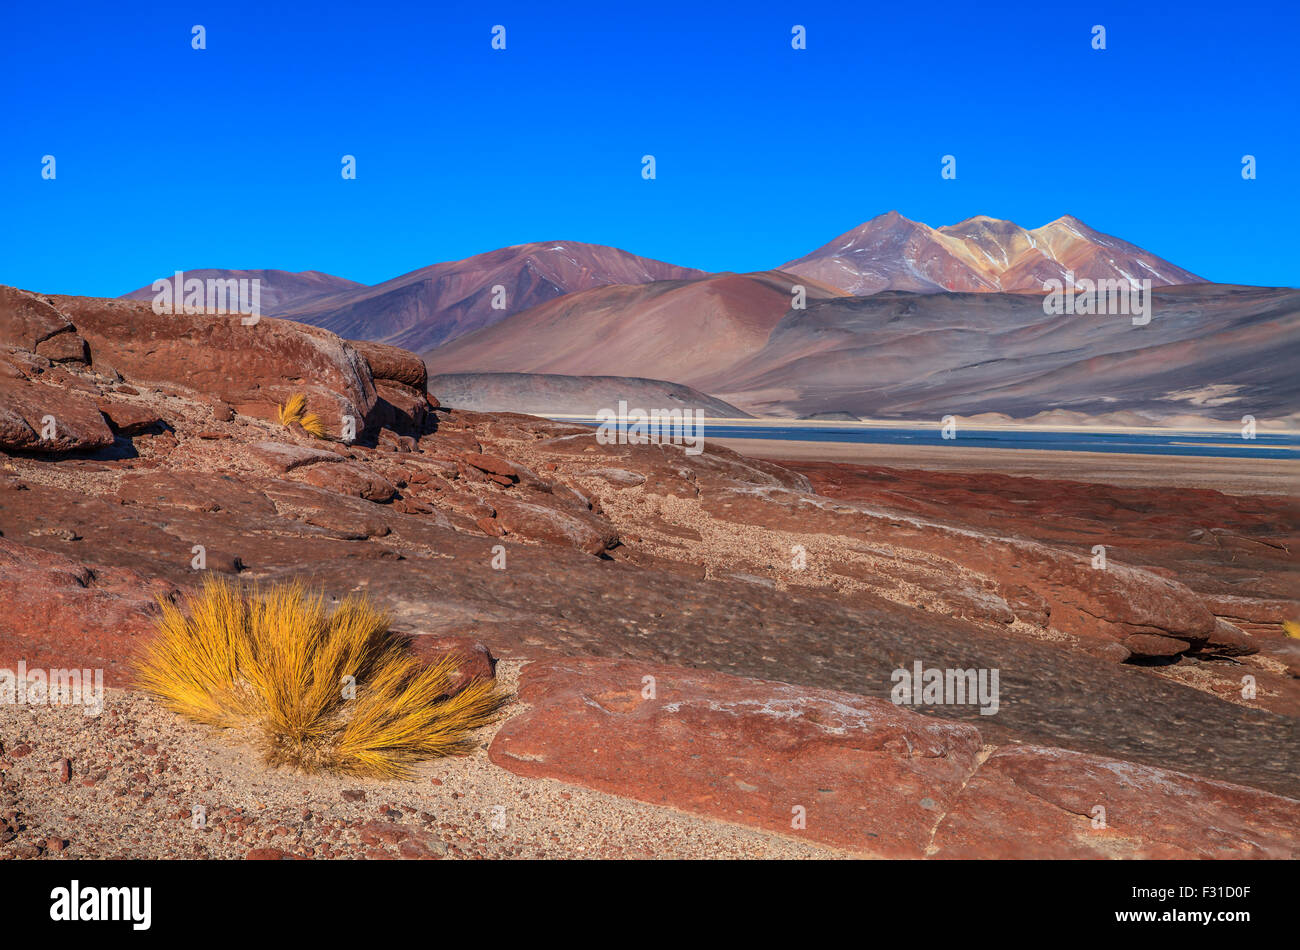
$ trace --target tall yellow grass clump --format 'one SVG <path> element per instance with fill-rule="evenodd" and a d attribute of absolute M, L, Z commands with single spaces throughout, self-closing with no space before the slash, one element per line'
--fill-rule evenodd
<path fill-rule="evenodd" d="M 326 432 L 323 420 L 315 413 L 307 411 L 307 397 L 300 393 L 290 397 L 286 404 L 280 407 L 278 412 L 281 425 L 287 427 L 295 423 L 299 425 L 309 434 L 318 438 L 325 438 Z"/>
<path fill-rule="evenodd" d="M 247 594 L 230 581 L 211 578 L 180 608 L 164 600 L 157 635 L 136 665 L 140 686 L 178 714 L 216 727 L 253 727 L 260 731 L 266 762 L 311 772 L 324 770 L 381 777 L 405 777 L 415 762 L 428 758 L 467 753 L 474 747 L 473 731 L 495 720 L 508 698 L 492 680 L 476 680 L 449 697 L 457 666 L 453 657 L 425 666 L 410 653 L 408 639 L 389 632 L 389 618 L 362 597 L 349 597 L 330 614 L 321 595 L 309 593 L 301 583 L 278 584 Z"/>

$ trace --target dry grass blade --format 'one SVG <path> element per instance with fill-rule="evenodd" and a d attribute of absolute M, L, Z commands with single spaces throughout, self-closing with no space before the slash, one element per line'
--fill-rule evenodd
<path fill-rule="evenodd" d="M 325 438 L 327 434 L 324 422 L 318 414 L 309 411 L 306 396 L 300 393 L 292 396 L 278 411 L 279 422 L 286 427 L 295 424 L 299 425 L 306 433 L 318 438 Z"/>
<path fill-rule="evenodd" d="M 390 633 L 388 617 L 363 598 L 348 598 L 331 613 L 321 596 L 298 584 L 278 584 L 263 592 L 244 593 L 229 581 L 211 578 L 183 609 L 164 602 L 157 634 L 136 666 L 140 685 L 175 712 L 200 722 L 221 727 L 253 726 L 261 731 L 266 759 L 271 764 L 385 777 L 402 777 L 421 759 L 466 753 L 474 747 L 473 731 L 494 721 L 508 699 L 493 680 L 478 680 L 449 696 L 457 667 L 451 657 L 426 667 L 411 655 L 405 638 Z"/>
<path fill-rule="evenodd" d="M 326 429 L 323 421 L 316 413 L 310 412 L 306 412 L 298 422 L 305 431 L 312 436 L 323 439 L 326 435 Z"/>
<path fill-rule="evenodd" d="M 285 426 L 301 421 L 307 409 L 307 400 L 304 394 L 299 393 L 291 396 L 284 406 L 279 407 L 279 422 Z"/>

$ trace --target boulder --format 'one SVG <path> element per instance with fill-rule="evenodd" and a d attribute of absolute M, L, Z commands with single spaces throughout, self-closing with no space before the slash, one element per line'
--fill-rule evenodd
<path fill-rule="evenodd" d="M 375 424 L 397 433 L 410 432 L 417 435 L 423 432 L 429 409 L 427 402 L 422 395 L 405 386 L 394 384 L 386 380 L 376 381 L 377 407 L 375 415 Z"/>
<path fill-rule="evenodd" d="M 520 483 L 525 487 L 544 491 L 549 490 L 550 485 L 539 478 L 535 472 L 525 466 L 497 456 L 479 453 L 468 453 L 462 456 L 464 462 L 480 471 L 506 479 L 510 483 Z"/>
<path fill-rule="evenodd" d="M 1216 625 L 1205 643 L 1203 649 L 1222 654 L 1236 656 L 1251 655 L 1259 652 L 1259 646 L 1255 637 L 1233 624 L 1221 618 L 1216 618 Z"/>
<path fill-rule="evenodd" d="M 0 344 L 8 345 L 35 352 L 40 343 L 60 333 L 74 332 L 74 328 L 68 319 L 44 299 L 35 294 L 12 287 L 0 285 Z"/>
<path fill-rule="evenodd" d="M 398 383 L 424 394 L 427 386 L 427 369 L 422 359 L 413 352 L 383 343 L 353 340 L 348 342 L 367 362 L 376 381 L 384 380 Z"/>
<path fill-rule="evenodd" d="M 589 554 L 601 554 L 619 541 L 617 531 L 605 520 L 593 514 L 528 502 L 504 496 L 492 499 L 496 512 L 496 522 L 507 534 L 544 543 L 570 546 Z"/>
<path fill-rule="evenodd" d="M 0 371 L 0 448 L 14 450 L 55 453 L 100 449 L 113 444 L 114 437 L 100 412 L 90 399 L 69 389 L 26 378 L 8 362 L 9 371 Z M 4 370 L 7 360 L 0 354 L 0 370 Z"/>
<path fill-rule="evenodd" d="M 58 333 L 39 342 L 34 350 L 37 354 L 57 363 L 62 362 L 87 363 L 89 359 L 89 353 L 86 341 L 73 331 L 69 330 Z"/>
<path fill-rule="evenodd" d="M 427 635 L 411 637 L 412 652 L 426 664 L 433 664 L 447 656 L 453 657 L 457 664 L 457 672 L 448 695 L 455 695 L 471 682 L 481 679 L 494 679 L 497 660 L 485 644 L 470 637 L 458 636 L 436 636 Z"/>
<path fill-rule="evenodd" d="M 397 493 L 395 486 L 382 476 L 362 465 L 351 462 L 341 462 L 336 464 L 312 466 L 303 470 L 301 477 L 304 481 L 334 494 L 346 495 L 380 503 L 390 501 Z"/>
<path fill-rule="evenodd" d="M 132 403 L 117 402 L 101 399 L 95 404 L 107 420 L 113 431 L 126 436 L 136 435 L 160 427 L 163 421 L 157 412 L 147 407 Z"/>

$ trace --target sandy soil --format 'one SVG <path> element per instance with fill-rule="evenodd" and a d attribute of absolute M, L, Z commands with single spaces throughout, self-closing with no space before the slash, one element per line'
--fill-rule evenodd
<path fill-rule="evenodd" d="M 252 849 L 267 848 L 303 857 L 405 858 L 803 858 L 844 856 L 839 852 L 788 837 L 700 817 L 549 780 L 524 779 L 492 764 L 485 750 L 495 728 L 482 731 L 483 746 L 471 756 L 426 762 L 409 781 L 383 781 L 325 775 L 306 775 L 264 767 L 248 740 L 188 723 L 135 691 L 105 690 L 105 711 L 95 718 L 74 707 L 0 705 L 0 858 L 244 858 Z M 503 660 L 497 669 L 502 682 L 513 690 L 521 664 Z M 62 759 L 70 760 L 70 781 L 60 781 Z M 203 807 L 206 820 L 196 829 L 193 811 Z"/>

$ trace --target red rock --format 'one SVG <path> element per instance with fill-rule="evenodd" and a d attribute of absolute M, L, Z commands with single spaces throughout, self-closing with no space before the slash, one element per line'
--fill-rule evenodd
<path fill-rule="evenodd" d="M 464 461 L 478 469 L 487 473 L 508 476 L 512 476 L 516 467 L 514 464 L 498 457 L 479 453 L 469 453 L 464 456 Z"/>
<path fill-rule="evenodd" d="M 58 334 L 74 330 L 72 324 L 49 303 L 35 294 L 12 287 L 0 285 L 0 343 L 8 344 L 30 351 L 35 351 L 40 343 Z"/>
<path fill-rule="evenodd" d="M 342 455 L 324 448 L 287 442 L 274 442 L 266 441 L 247 446 L 249 453 L 278 472 L 285 473 L 304 466 L 325 462 L 342 462 Z"/>
<path fill-rule="evenodd" d="M 255 519 L 275 517 L 276 505 L 263 494 L 265 483 L 223 474 L 176 471 L 127 473 L 120 479 L 117 496 L 123 503 L 148 508 L 180 509 L 199 512 L 228 512 Z"/>
<path fill-rule="evenodd" d="M 152 633 L 157 610 L 156 596 L 171 594 L 172 586 L 125 569 L 87 566 L 75 560 L 0 538 L 0 633 L 0 667 L 14 669 L 24 659 L 29 669 L 103 669 L 105 686 L 124 686 L 130 682 L 129 664 L 136 648 Z"/>
<path fill-rule="evenodd" d="M 933 840 L 936 858 L 993 858 L 1048 859 L 1070 858 L 1221 859 L 1256 858 L 1294 859 L 1300 856 L 1300 802 L 1263 791 L 1162 769 L 1059 749 L 1027 746 L 997 750 L 977 771 L 940 824 Z M 1105 829 L 1092 826 L 1096 807 L 1105 808 Z"/>
<path fill-rule="evenodd" d="M 468 637 L 456 636 L 426 636 L 411 637 L 412 652 L 427 664 L 435 663 L 447 655 L 452 655 L 458 663 L 457 675 L 448 695 L 455 695 L 471 682 L 480 679 L 494 679 L 497 660 L 483 643 Z"/>
<path fill-rule="evenodd" d="M 373 845 L 378 843 L 395 844 L 411 836 L 409 831 L 386 822 L 370 821 L 362 825 L 358 829 L 362 844 Z"/>
<path fill-rule="evenodd" d="M 89 399 L 60 387 L 6 374 L 3 370 L 6 365 L 13 366 L 0 354 L 0 448 L 55 453 L 102 448 L 113 444 L 114 437 L 99 411 Z M 53 421 L 52 438 L 44 438 L 49 420 Z"/>
<path fill-rule="evenodd" d="M 508 720 L 489 747 L 493 762 L 520 775 L 557 779 L 656 804 L 665 805 L 884 857 L 922 857 L 932 830 L 975 767 L 982 741 L 972 726 L 926 718 L 884 700 L 708 672 L 618 660 L 558 659 L 534 662 L 523 669 L 519 697 L 530 708 Z M 646 675 L 655 677 L 656 699 L 642 698 Z M 799 807 L 805 811 L 806 829 L 792 828 Z"/>
<path fill-rule="evenodd" d="M 419 356 L 408 350 L 385 344 L 375 342 L 350 340 L 349 344 L 367 361 L 375 380 L 390 380 L 423 393 L 427 384 L 427 368 Z"/>
<path fill-rule="evenodd" d="M 1217 615 L 1224 618 L 1250 621 L 1255 623 L 1280 624 L 1287 620 L 1300 618 L 1300 605 L 1293 601 L 1217 594 L 1205 594 L 1204 599 L 1208 607 Z"/>
<path fill-rule="evenodd" d="M 465 462 L 479 470 L 487 473 L 501 484 L 508 485 L 516 481 L 524 487 L 540 491 L 550 491 L 551 485 L 540 478 L 528 467 L 497 456 L 478 453 L 469 453 L 462 457 Z"/>
<path fill-rule="evenodd" d="M 396 496 L 397 490 L 391 482 L 364 466 L 353 462 L 341 462 L 336 464 L 314 465 L 303 470 L 301 477 L 307 482 L 335 494 L 357 497 L 376 502 L 385 502 Z"/>
<path fill-rule="evenodd" d="M 853 501 L 835 502 L 796 492 L 778 490 L 722 489 L 711 492 L 704 502 L 705 510 L 718 518 L 791 530 L 849 534 L 869 533 L 874 540 L 949 563 L 948 572 L 938 571 L 929 585 L 941 600 L 956 565 L 989 580 L 994 591 L 1008 591 L 1004 603 L 1031 595 L 1034 615 L 1048 614 L 1051 627 L 1077 636 L 1122 641 L 1134 634 L 1165 636 L 1199 646 L 1214 628 L 1215 618 L 1195 593 L 1177 581 L 1110 560 L 1104 570 L 1094 569 L 1089 558 L 1037 542 L 980 532 L 897 511 L 884 510 Z"/>
<path fill-rule="evenodd" d="M 545 543 L 568 545 L 589 554 L 601 554 L 619 541 L 617 531 L 607 522 L 593 515 L 555 508 L 503 496 L 494 500 L 496 511 L 496 522 L 507 534 Z"/>
<path fill-rule="evenodd" d="M 278 408 L 297 392 L 307 396 L 309 409 L 320 414 L 332 431 L 340 431 L 344 415 L 355 418 L 358 432 L 363 430 L 375 407 L 376 396 L 369 366 L 349 344 L 326 330 L 267 317 L 247 326 L 237 314 L 154 313 L 150 303 L 51 295 L 51 303 L 88 342 L 93 365 L 98 369 L 106 365 L 134 381 L 174 387 L 220 400 L 264 419 L 275 419 Z"/>
<path fill-rule="evenodd" d="M 585 475 L 598 477 L 619 488 L 634 487 L 644 484 L 646 480 L 645 476 L 638 473 L 618 468 L 607 467 L 594 469 L 584 473 Z"/>
<path fill-rule="evenodd" d="M 70 362 L 85 363 L 89 361 L 89 353 L 86 341 L 70 330 L 56 334 L 41 341 L 34 350 L 37 354 L 57 363 L 62 362 Z"/>
<path fill-rule="evenodd" d="M 1124 639 L 1121 644 L 1134 655 L 1148 657 L 1169 657 L 1176 656 L 1185 652 L 1189 649 L 1190 644 L 1186 641 L 1154 634 L 1134 634 Z"/>
<path fill-rule="evenodd" d="M 282 861 L 295 860 L 305 860 L 301 857 L 279 849 L 267 847 L 250 849 L 245 856 L 245 860 L 278 860 Z"/>
<path fill-rule="evenodd" d="M 161 425 L 162 419 L 156 412 L 146 407 L 131 403 L 115 402 L 100 398 L 96 403 L 114 431 L 127 436 L 139 434 Z"/>
<path fill-rule="evenodd" d="M 413 432 L 418 435 L 424 428 L 428 410 L 427 402 L 423 394 L 411 388 L 385 380 L 377 380 L 375 386 L 379 405 L 375 418 L 377 424 L 395 432 Z M 408 438 L 400 442 L 402 451 L 413 451 L 414 440 Z"/>
<path fill-rule="evenodd" d="M 1233 624 L 1221 618 L 1216 618 L 1216 626 L 1209 636 L 1203 649 L 1220 654 L 1238 656 L 1251 655 L 1259 652 L 1259 644 L 1255 637 Z"/>

